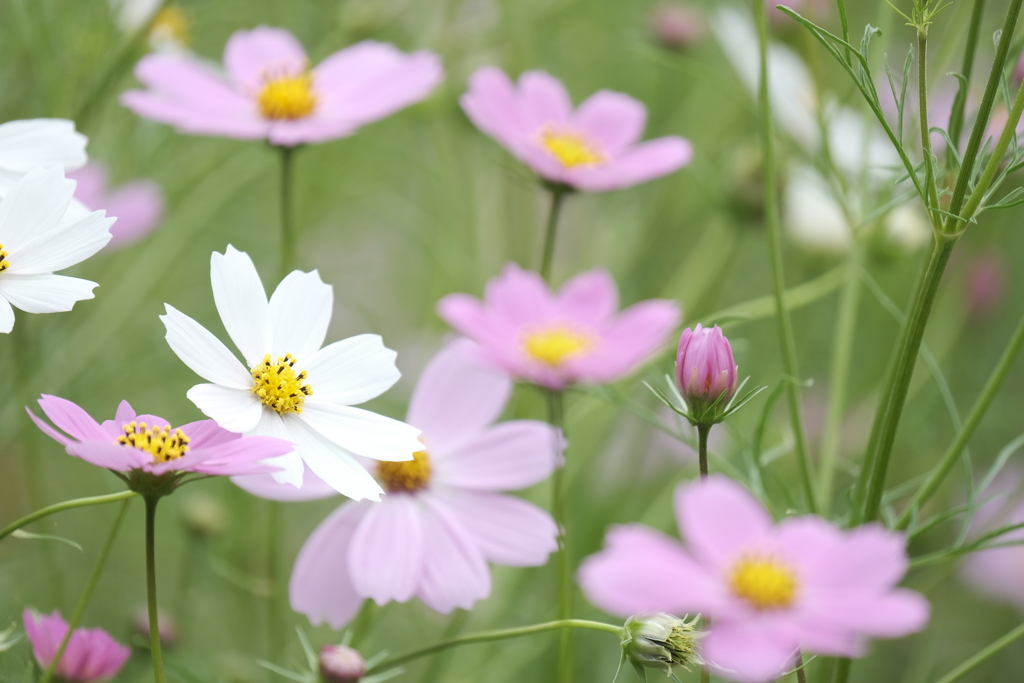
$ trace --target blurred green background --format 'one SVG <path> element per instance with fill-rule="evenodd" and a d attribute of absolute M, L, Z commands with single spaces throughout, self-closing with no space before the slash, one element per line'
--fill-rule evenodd
<path fill-rule="evenodd" d="M 710 35 L 681 51 L 666 49 L 651 34 L 654 3 L 641 0 L 345 0 L 199 0 L 181 3 L 194 52 L 217 62 L 231 32 L 261 24 L 287 27 L 305 44 L 313 62 L 364 37 L 391 42 L 404 50 L 431 49 L 443 57 L 448 77 L 430 99 L 344 139 L 302 149 L 295 160 L 300 267 L 317 268 L 336 293 L 329 341 L 372 330 L 398 351 L 403 380 L 370 407 L 400 418 L 418 373 L 448 333 L 433 311 L 436 300 L 452 291 L 475 293 L 510 259 L 536 269 L 547 197 L 512 158 L 471 125 L 456 104 L 472 70 L 493 63 L 513 74 L 539 67 L 564 80 L 577 102 L 601 88 L 623 91 L 648 104 L 648 136 L 683 134 L 696 147 L 693 165 L 660 181 L 605 195 L 576 195 L 567 202 L 555 258 L 555 281 L 596 266 L 609 268 L 620 284 L 624 305 L 655 296 L 681 300 L 687 324 L 710 321 L 716 311 L 770 294 L 767 253 L 758 201 L 755 105 Z M 11 377 L 21 372 L 29 394 L 53 393 L 75 401 L 102 420 L 123 400 L 178 424 L 201 417 L 184 393 L 198 380 L 168 349 L 158 317 L 167 301 L 222 335 L 209 286 L 209 255 L 230 243 L 251 254 L 268 285 L 278 269 L 278 156 L 263 144 L 181 135 L 120 108 L 116 96 L 136 84 L 129 68 L 144 52 L 127 46 L 105 0 L 0 0 L 0 121 L 38 117 L 73 117 L 89 139 L 89 157 L 107 164 L 116 184 L 138 176 L 156 179 L 165 189 L 169 210 L 162 226 L 141 243 L 84 262 L 72 273 L 101 283 L 95 297 L 58 316 L 19 316 L 15 334 L 31 353 L 16 361 L 11 338 L 0 339 L 8 391 L 1 405 L 0 524 L 44 504 L 122 489 L 114 476 L 69 457 L 30 425 Z M 263 542 L 268 505 L 221 479 L 186 487 L 159 506 L 157 555 L 161 606 L 178 623 L 178 644 L 167 651 L 168 676 L 183 683 L 265 681 L 275 677 L 253 663 L 268 656 L 266 619 L 269 585 Z M 656 381 L 673 366 L 668 352 L 644 372 L 604 393 L 573 392 L 568 408 L 571 550 L 575 561 L 599 549 L 607 525 L 638 520 L 674 532 L 670 491 L 697 473 L 688 450 L 615 403 L 629 401 L 657 412 L 657 403 L 639 380 Z M 1024 309 L 1016 257 L 1024 254 L 1020 209 L 986 214 L 958 245 L 926 337 L 961 412 L 968 410 Z M 973 594 L 958 581 L 954 562 L 910 573 L 905 584 L 926 592 L 935 610 L 928 630 L 904 641 L 874 644 L 870 661 L 855 665 L 853 680 L 926 683 L 1019 623 L 1020 613 Z M 62 513 L 30 528 L 81 543 L 83 553 L 64 544 L 9 538 L 0 545 L 0 627 L 19 619 L 23 605 L 70 614 L 116 512 L 111 506 Z M 553 566 L 531 569 L 494 568 L 494 592 L 468 615 L 440 616 L 415 602 L 379 609 L 359 645 L 365 654 L 428 645 L 443 633 L 532 623 L 554 617 Z M 865 291 L 859 309 L 834 513 L 840 515 L 897 329 L 893 318 Z M 409 666 L 401 681 L 553 681 L 554 636 L 467 647 Z M 84 622 L 140 646 L 130 620 L 145 598 L 142 503 L 134 502 Z M 927 471 L 955 433 L 936 383 L 920 367 L 894 452 L 890 481 L 894 486 Z M 835 289 L 793 313 L 805 395 L 805 416 L 813 455 L 819 451 L 838 296 Z M 782 375 L 773 318 L 728 323 L 742 377 L 775 388 Z M 1015 368 L 970 447 L 976 472 L 1021 430 L 1024 368 Z M 778 514 L 799 498 L 785 411 L 780 404 L 770 412 L 764 451 L 772 455 L 766 487 Z M 900 68 L 913 34 L 884 2 L 848 2 L 855 36 L 867 22 L 887 28 L 872 54 Z M 767 391 L 716 433 L 714 468 L 748 469 L 752 432 L 766 405 Z M 957 70 L 971 3 L 956 0 L 933 27 L 932 74 Z M 873 250 L 866 267 L 890 298 L 904 308 L 922 257 Z M 844 74 L 790 23 L 778 22 L 772 30 L 811 61 L 834 98 L 866 111 Z M 285 579 L 304 539 L 341 498 L 286 506 L 280 571 Z M 619 650 L 606 634 L 581 632 L 577 637 L 577 681 L 611 681 Z M 985 313 L 972 304 L 969 283 L 977 259 L 988 255 L 1005 266 L 1005 291 Z M 964 681 L 1024 679 L 1024 643 L 1016 643 Z M 819 278 L 841 262 L 786 246 L 789 286 Z M 302 661 L 292 625 L 303 625 L 315 645 L 338 641 L 341 635 L 290 614 L 279 665 Z M 0 655 L 1 680 L 32 680 L 28 646 L 23 643 Z M 1006 2 L 989 0 L 976 79 L 983 77 Z M 507 416 L 544 417 L 542 396 L 520 386 Z M 948 523 L 915 542 L 914 555 L 946 547 L 960 528 Z M 145 649 L 139 649 L 118 680 L 150 680 Z M 955 474 L 931 510 L 963 500 L 963 475 Z M 543 484 L 523 495 L 545 506 L 550 492 Z M 608 619 L 577 597 L 578 616 Z M 205 514 L 217 522 L 203 532 L 187 517 Z M 821 21 L 838 31 L 835 12 L 825 11 Z M 794 152 L 781 136 L 782 155 Z"/>

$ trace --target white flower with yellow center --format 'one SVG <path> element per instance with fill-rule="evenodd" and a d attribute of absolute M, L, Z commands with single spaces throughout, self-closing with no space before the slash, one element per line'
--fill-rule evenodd
<path fill-rule="evenodd" d="M 9 334 L 14 324 L 14 312 L 12 306 L 29 313 L 48 313 L 70 311 L 77 301 L 94 298 L 92 291 L 98 284 L 86 280 L 53 274 L 58 271 L 79 263 L 98 251 L 111 240 L 110 228 L 115 219 L 106 217 L 103 211 L 92 212 L 74 211 L 71 207 L 75 183 L 65 178 L 61 167 L 32 170 L 20 178 L 0 200 L 0 332 Z"/>
<path fill-rule="evenodd" d="M 332 287 L 323 283 L 317 272 L 294 271 L 282 281 L 268 302 L 261 280 L 249 256 L 229 246 L 224 254 L 212 253 L 211 276 L 214 299 L 225 329 L 245 360 L 243 365 L 210 331 L 169 305 L 162 319 L 166 327 L 168 344 L 184 363 L 210 383 L 195 385 L 187 394 L 201 411 L 227 430 L 248 435 L 264 435 L 285 439 L 295 444 L 295 452 L 273 460 L 283 470 L 274 476 L 280 483 L 303 484 L 303 462 L 332 488 L 353 499 L 378 499 L 383 490 L 352 454 L 384 461 L 408 461 L 421 447 L 415 427 L 353 406 L 380 395 L 399 379 L 394 352 L 384 347 L 379 335 L 363 334 L 321 348 L 331 315 L 333 300 Z"/>

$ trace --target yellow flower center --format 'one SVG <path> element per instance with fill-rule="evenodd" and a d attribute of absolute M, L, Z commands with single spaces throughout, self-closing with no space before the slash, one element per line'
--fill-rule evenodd
<path fill-rule="evenodd" d="M 9 268 L 11 264 L 7 258 L 8 254 L 3 248 L 3 244 L 0 244 L 0 273 L 4 272 Z"/>
<path fill-rule="evenodd" d="M 542 131 L 540 138 L 542 146 L 558 160 L 565 168 L 574 168 L 578 166 L 595 166 L 604 163 L 604 156 L 581 135 L 573 132 L 556 132 L 548 128 Z"/>
<path fill-rule="evenodd" d="M 592 337 L 588 335 L 564 326 L 556 326 L 529 332 L 525 336 L 523 342 L 523 348 L 528 355 L 541 362 L 553 367 L 559 366 L 568 360 L 584 353 L 595 345 Z"/>
<path fill-rule="evenodd" d="M 756 609 L 761 610 L 779 609 L 790 606 L 795 599 L 797 588 L 796 576 L 790 567 L 774 558 L 761 556 L 750 556 L 742 559 L 735 564 L 729 574 L 729 584 L 733 594 L 745 600 Z"/>
<path fill-rule="evenodd" d="M 413 453 L 413 460 L 398 462 L 383 461 L 378 463 L 377 475 L 388 492 L 410 492 L 424 488 L 430 480 L 431 470 L 430 459 L 426 450 Z"/>
<path fill-rule="evenodd" d="M 154 462 L 160 463 L 178 459 L 184 456 L 189 450 L 188 444 L 190 440 L 180 429 L 175 429 L 172 434 L 169 424 L 159 428 L 148 426 L 145 422 L 139 423 L 133 421 L 123 427 L 124 435 L 118 437 L 116 443 L 129 446 L 148 453 L 152 455 Z"/>
<path fill-rule="evenodd" d="M 260 399 L 263 404 L 275 410 L 282 415 L 289 413 L 301 413 L 305 398 L 313 394 L 311 387 L 303 381 L 309 377 L 305 369 L 297 374 L 294 369 L 297 360 L 289 353 L 273 362 L 272 358 L 268 353 L 261 363 L 251 370 L 254 383 L 251 391 Z"/>
<path fill-rule="evenodd" d="M 298 75 L 283 75 L 274 77 L 267 80 L 258 96 L 258 104 L 262 115 L 266 118 L 274 120 L 294 120 L 308 117 L 314 110 L 317 103 L 317 95 L 312 91 L 313 77 L 309 72 Z"/>
<path fill-rule="evenodd" d="M 185 14 L 180 7 L 172 5 L 161 9 L 154 18 L 150 30 L 150 40 L 159 41 L 175 42 L 184 45 L 190 44 L 189 26 Z"/>

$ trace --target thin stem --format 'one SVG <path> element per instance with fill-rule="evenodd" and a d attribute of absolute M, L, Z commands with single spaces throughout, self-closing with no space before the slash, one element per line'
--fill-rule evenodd
<path fill-rule="evenodd" d="M 1016 640 L 1024 636 L 1024 623 L 1001 637 L 948 673 L 935 683 L 952 683 L 965 675 Z"/>
<path fill-rule="evenodd" d="M 850 669 L 853 661 L 845 657 L 837 660 L 835 668 L 835 674 L 833 678 L 833 683 L 847 683 L 850 673 Z"/>
<path fill-rule="evenodd" d="M 557 572 L 558 617 L 561 621 L 570 619 L 573 609 L 573 583 L 571 559 L 569 555 L 565 483 L 565 464 L 555 471 L 553 478 L 553 493 L 552 510 L 558 530 L 558 551 L 556 560 Z M 548 391 L 549 422 L 556 430 L 554 447 L 557 454 L 564 437 L 564 394 L 559 391 Z M 572 634 L 568 629 L 560 632 L 558 655 L 558 680 L 562 683 L 569 683 L 572 679 Z"/>
<path fill-rule="evenodd" d="M 802 654 L 798 649 L 795 661 L 795 672 L 798 683 L 807 683 L 804 660 L 803 659 Z"/>
<path fill-rule="evenodd" d="M 424 672 L 420 679 L 422 683 L 432 683 L 440 680 L 452 653 L 444 655 L 438 653 L 433 656 L 427 664 Z M 442 640 L 448 640 L 457 636 L 463 631 L 470 614 L 467 610 L 458 609 L 451 618 L 442 636 Z"/>
<path fill-rule="evenodd" d="M 779 220 L 771 104 L 768 86 L 767 57 L 768 30 L 765 3 L 760 0 L 753 0 L 758 29 L 760 61 L 759 92 L 759 107 L 760 133 L 764 175 L 765 219 L 776 311 L 776 319 L 784 369 L 785 373 L 795 380 L 799 377 L 796 349 L 791 322 L 784 297 L 785 283 Z M 794 434 L 794 448 L 800 472 L 801 481 L 805 494 L 808 510 L 814 514 L 817 509 L 810 465 L 800 411 L 798 381 L 786 382 L 786 394 L 792 430 Z"/>
<path fill-rule="evenodd" d="M 364 599 L 363 603 L 350 628 L 352 635 L 349 645 L 357 650 L 360 644 L 365 638 L 367 634 L 371 629 L 379 610 L 375 602 L 371 599 Z"/>
<path fill-rule="evenodd" d="M 565 188 L 556 187 L 551 189 L 551 203 L 546 226 L 543 253 L 539 272 L 545 281 L 550 281 L 550 275 L 556 238 L 557 228 L 563 202 L 568 192 Z"/>
<path fill-rule="evenodd" d="M 280 276 L 282 280 L 295 266 L 295 247 L 296 239 L 293 216 L 293 159 L 295 148 L 286 146 L 279 147 L 281 163 L 280 178 L 281 239 Z"/>
<path fill-rule="evenodd" d="M 963 128 L 966 104 L 974 58 L 976 53 L 979 39 L 981 22 L 984 12 L 985 0 L 975 0 L 968 32 L 961 72 L 965 80 L 961 84 L 955 97 L 949 125 L 949 136 L 954 145 L 958 145 Z M 949 155 L 951 159 L 955 156 L 955 149 L 949 149 Z"/>
<path fill-rule="evenodd" d="M 150 646 L 154 672 L 155 683 L 165 683 L 160 642 L 156 588 L 155 535 L 155 515 L 159 497 L 146 497 L 146 563 L 148 610 L 150 634 Z"/>
<path fill-rule="evenodd" d="M 994 399 L 1013 364 L 1024 345 L 1024 315 L 1021 320 L 1002 355 L 977 399 L 963 426 L 928 478 L 920 487 L 896 523 L 896 529 L 907 529 L 915 510 L 919 510 L 937 491 L 956 463 Z"/>
<path fill-rule="evenodd" d="M 282 641 L 281 614 L 279 607 L 279 582 L 280 578 L 278 568 L 280 529 L 281 505 L 278 501 L 268 500 L 268 515 L 266 529 L 266 572 L 269 588 L 267 599 L 267 652 L 271 662 L 276 661 Z"/>
<path fill-rule="evenodd" d="M 706 479 L 709 473 L 708 468 L 707 446 L 708 438 L 712 425 L 708 424 L 698 424 L 696 427 L 698 435 L 698 445 L 699 467 L 700 475 L 701 479 Z"/>
<path fill-rule="evenodd" d="M 39 683 L 49 683 L 58 667 L 73 632 L 79 625 L 104 568 L 122 521 L 131 499 L 129 498 L 124 500 L 122 507 L 114 521 L 105 543 L 83 590 L 75 609 L 68 622 L 67 631 L 56 652 L 40 678 Z"/>
<path fill-rule="evenodd" d="M 840 298 L 829 377 L 829 388 L 828 411 L 823 432 L 818 483 L 818 498 L 821 508 L 825 513 L 829 512 L 834 484 L 849 375 L 852 359 L 861 287 L 860 273 L 863 254 L 862 248 L 858 244 L 847 263 L 844 283 Z"/>
<path fill-rule="evenodd" d="M 918 70 L 919 92 L 919 108 L 922 148 L 925 166 L 925 182 L 927 193 L 927 209 L 932 226 L 941 226 L 941 215 L 937 213 L 939 207 L 930 140 L 930 133 L 928 119 L 927 59 L 928 37 L 928 28 L 926 24 L 918 29 Z"/>
<path fill-rule="evenodd" d="M 71 500 L 59 503 L 40 509 L 13 522 L 0 530 L 0 540 L 17 530 L 37 520 L 52 514 L 65 510 L 126 500 L 138 495 L 132 491 L 124 491 L 119 493 Z"/>
<path fill-rule="evenodd" d="M 469 644 L 515 638 L 555 630 L 584 629 L 603 631 L 621 637 L 621 627 L 607 623 L 576 619 L 566 619 L 522 627 L 479 632 L 442 641 L 433 645 L 408 652 L 386 660 L 368 669 L 365 675 L 372 675 L 395 667 L 410 661 L 453 647 Z"/>
<path fill-rule="evenodd" d="M 848 44 L 850 43 L 849 22 L 844 0 L 837 0 L 837 5 L 842 31 L 842 35 L 844 42 Z M 846 48 L 846 53 L 845 55 L 848 63 L 850 60 L 850 53 L 849 48 Z"/>

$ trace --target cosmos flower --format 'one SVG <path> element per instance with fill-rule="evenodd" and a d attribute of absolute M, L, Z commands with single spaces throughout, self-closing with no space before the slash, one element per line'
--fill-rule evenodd
<path fill-rule="evenodd" d="M 224 55 L 224 73 L 215 72 L 198 59 L 184 54 L 157 54 L 144 57 L 135 68 L 136 77 L 149 90 L 133 90 L 122 95 L 121 103 L 143 117 L 170 124 L 183 133 L 250 139 L 266 139 L 274 145 L 293 146 L 352 135 L 357 128 L 387 116 L 426 97 L 444 77 L 439 57 L 425 50 L 406 55 L 390 45 L 367 40 L 333 54 L 311 70 L 305 51 L 293 35 L 286 30 L 261 26 L 249 31 L 238 31 L 229 38 Z"/>
<path fill-rule="evenodd" d="M 422 447 L 417 438 L 419 431 L 401 422 L 353 407 L 383 393 L 401 377 L 395 365 L 396 353 L 384 347 L 380 336 L 363 334 L 322 347 L 333 308 L 333 289 L 322 282 L 317 272 L 292 271 L 279 285 L 268 302 L 261 279 L 248 255 L 229 246 L 224 254 L 211 254 L 211 279 L 215 303 L 225 328 L 244 358 L 244 366 L 220 340 L 192 319 L 168 305 L 163 320 L 168 344 L 184 363 L 210 383 L 195 385 L 187 395 L 203 413 L 231 432 L 284 438 L 295 444 L 296 451 L 277 460 L 283 472 L 273 474 L 277 481 L 302 487 L 304 464 L 335 490 L 354 499 L 378 499 L 383 490 L 352 454 L 380 460 L 408 460 Z"/>
<path fill-rule="evenodd" d="M 164 209 L 163 192 L 158 184 L 149 180 L 134 180 L 112 190 L 108 190 L 108 170 L 101 164 L 93 162 L 66 175 L 76 182 L 75 198 L 91 210 L 103 210 L 111 217 L 116 219 L 116 223 L 110 230 L 112 238 L 106 247 L 112 249 L 128 245 L 140 239 L 157 227 L 161 221 Z"/>
<path fill-rule="evenodd" d="M 488 283 L 483 302 L 464 293 L 445 296 L 438 304 L 439 315 L 460 333 L 480 344 L 486 358 L 513 376 L 555 390 L 560 390 L 576 382 L 598 384 L 614 381 L 630 373 L 665 343 L 679 322 L 681 313 L 677 304 L 664 300 L 647 300 L 620 312 L 617 285 L 605 270 L 596 270 L 577 275 L 554 294 L 539 275 L 509 263 L 501 275 Z"/>
<path fill-rule="evenodd" d="M 129 648 L 119 643 L 103 630 L 80 628 L 73 632 L 55 672 L 57 679 L 75 683 L 89 683 L 113 678 L 132 654 Z M 23 622 L 27 637 L 31 644 L 34 657 L 41 667 L 48 667 L 68 631 L 68 624 L 56 610 L 49 615 L 43 615 L 27 608 L 23 612 Z"/>
<path fill-rule="evenodd" d="M 486 562 L 512 566 L 541 566 L 556 548 L 557 528 L 548 514 L 533 505 L 503 492 L 528 487 L 546 479 L 559 464 L 564 446 L 555 428 L 535 420 L 515 420 L 495 424 L 512 392 L 511 380 L 480 362 L 466 340 L 460 340 L 441 351 L 426 367 L 414 392 L 407 417 L 409 423 L 424 430 L 413 461 L 377 464 L 374 472 L 389 493 L 380 503 L 347 503 L 330 515 L 311 535 L 298 555 L 290 582 L 291 606 L 317 624 L 325 622 L 337 629 L 352 619 L 366 597 L 382 605 L 392 600 L 402 602 L 416 596 L 434 610 L 446 613 L 457 607 L 467 609 L 490 592 L 490 574 Z"/>
<path fill-rule="evenodd" d="M 960 576 L 977 592 L 995 601 L 1012 604 L 1018 611 L 1024 613 L 1024 586 L 1020 580 L 1021 570 L 1024 565 L 1024 545 L 1016 545 L 1024 541 L 1024 529 L 1013 529 L 990 540 L 987 544 L 1006 544 L 1001 547 L 989 548 L 971 553 L 961 567 Z M 971 522 L 972 537 L 1024 523 L 1024 496 L 1021 491 L 1024 474 L 1019 468 L 1010 467 L 1000 472 L 987 490 L 977 492 L 983 502 Z"/>
<path fill-rule="evenodd" d="M 635 185 L 671 173 L 688 164 L 692 156 L 692 147 L 687 140 L 675 135 L 639 143 L 646 121 L 646 109 L 642 103 L 622 93 L 601 91 L 591 96 L 574 111 L 572 101 L 562 83 L 545 72 L 532 71 L 522 74 L 516 87 L 502 70 L 485 66 L 471 76 L 468 92 L 459 99 L 463 110 L 479 129 L 493 138 L 546 181 L 589 192 L 601 192 Z"/>
<path fill-rule="evenodd" d="M 73 210 L 70 206 L 76 183 L 65 178 L 60 166 L 36 170 L 26 173 L 0 201 L 0 332 L 8 333 L 12 330 L 15 318 L 12 306 L 29 313 L 48 313 L 70 311 L 76 302 L 94 297 L 92 291 L 98 284 L 86 280 L 53 274 L 86 259 L 104 247 L 111 239 L 110 228 L 115 219 L 104 217 L 104 211 L 89 213 Z"/>
<path fill-rule="evenodd" d="M 60 166 L 67 170 L 77 169 L 87 162 L 85 150 L 87 138 L 75 130 L 74 122 L 61 119 L 31 119 L 10 121 L 0 124 L 0 199 L 4 196 L 19 179 L 33 169 Z"/>
<path fill-rule="evenodd" d="M 703 658 L 720 669 L 720 674 L 747 683 L 759 683 L 777 678 L 793 664 L 797 650 L 826 655 L 860 657 L 869 637 L 900 637 L 921 629 L 928 620 L 929 605 L 920 594 L 895 587 L 908 568 L 904 536 L 871 524 L 844 532 L 818 516 L 794 517 L 775 525 L 765 509 L 737 483 L 714 474 L 704 482 L 682 486 L 676 494 L 676 514 L 685 545 L 642 525 L 620 526 L 609 532 L 604 550 L 584 561 L 578 576 L 585 593 L 594 604 L 611 613 L 626 616 L 643 612 L 701 613 L 712 621 L 712 630 L 703 642 Z"/>

